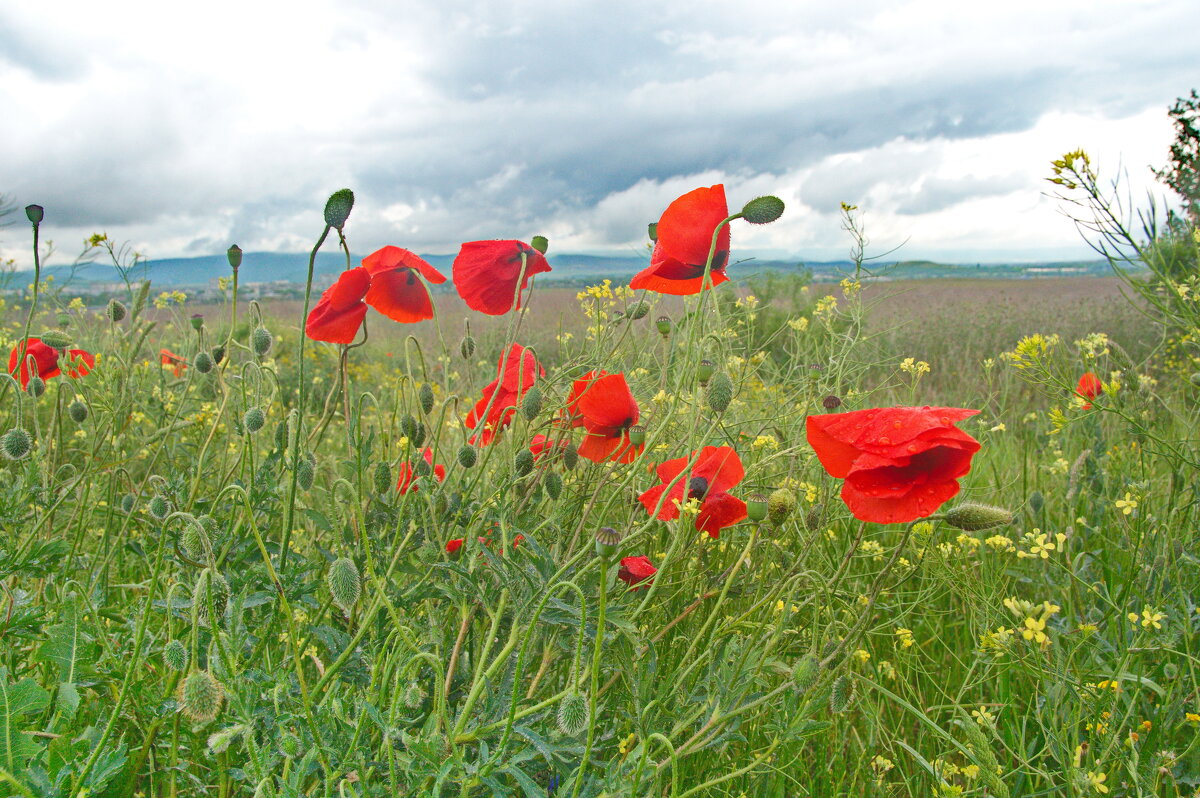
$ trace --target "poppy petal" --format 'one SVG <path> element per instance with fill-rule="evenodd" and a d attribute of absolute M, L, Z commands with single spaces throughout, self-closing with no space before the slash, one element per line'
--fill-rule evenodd
<path fill-rule="evenodd" d="M 729 216 L 723 183 L 706 188 L 698 188 L 679 197 L 670 204 L 660 218 L 657 228 L 657 238 L 665 253 L 675 259 L 704 268 L 717 225 Z M 725 225 L 717 237 L 716 252 L 713 263 L 714 268 L 724 267 L 730 247 L 730 225 Z"/>
<path fill-rule="evenodd" d="M 527 286 L 529 278 L 537 274 L 550 271 L 551 267 L 542 254 L 523 242 L 511 240 L 464 242 L 452 265 L 452 277 L 456 290 L 470 308 L 491 315 L 501 315 L 521 306 L 521 295 Z M 525 272 L 522 278 L 522 255 L 525 260 Z"/>
<path fill-rule="evenodd" d="M 338 310 L 322 298 L 310 313 L 305 327 L 306 335 L 313 340 L 333 343 L 346 344 L 353 342 L 366 314 L 367 306 L 361 302 L 344 310 Z"/>
<path fill-rule="evenodd" d="M 368 270 L 372 276 L 394 269 L 400 269 L 404 268 L 415 269 L 428 283 L 439 284 L 446 282 L 446 277 L 424 259 L 409 250 L 389 245 L 364 258 L 361 265 Z"/>
<path fill-rule="evenodd" d="M 383 270 L 372 277 L 370 287 L 365 296 L 366 303 L 382 314 L 395 321 L 402 323 L 413 323 L 433 318 L 434 313 L 431 295 L 429 289 L 415 271 L 409 268 Z"/>
<path fill-rule="evenodd" d="M 711 538 L 717 538 L 721 529 L 744 520 L 747 516 L 747 508 L 743 501 L 727 493 L 719 492 L 709 494 L 702 503 L 695 524 L 698 531 L 706 532 Z"/>

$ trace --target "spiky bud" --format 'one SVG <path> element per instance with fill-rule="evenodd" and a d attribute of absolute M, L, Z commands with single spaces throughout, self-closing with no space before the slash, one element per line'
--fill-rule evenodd
<path fill-rule="evenodd" d="M 751 200 L 745 204 L 741 212 L 742 217 L 749 223 L 759 225 L 773 222 L 780 218 L 784 211 L 784 202 L 776 196 L 762 196 Z"/>
<path fill-rule="evenodd" d="M 162 654 L 165 665 L 172 670 L 177 671 L 182 671 L 187 667 L 189 656 L 186 646 L 180 640 L 171 640 L 165 646 Z"/>
<path fill-rule="evenodd" d="M 762 521 L 767 517 L 768 511 L 769 501 L 767 497 L 760 494 L 756 493 L 749 496 L 746 501 L 747 515 L 749 520 L 756 523 Z"/>
<path fill-rule="evenodd" d="M 460 465 L 465 468 L 471 468 L 477 463 L 477 449 L 469 444 L 463 444 L 459 449 L 457 455 L 457 459 Z"/>
<path fill-rule="evenodd" d="M 361 595 L 361 579 L 357 567 L 353 561 L 348 558 L 340 558 L 331 565 L 327 577 L 327 583 L 334 602 L 348 616 Z"/>
<path fill-rule="evenodd" d="M 225 353 L 225 348 L 224 344 L 220 344 L 213 346 L 211 353 L 215 364 L 219 364 L 223 361 Z"/>
<path fill-rule="evenodd" d="M 251 347 L 256 356 L 263 357 L 267 355 L 271 349 L 273 344 L 273 337 L 269 330 L 261 326 L 255 328 L 251 334 Z"/>
<path fill-rule="evenodd" d="M 342 229 L 352 210 L 355 200 L 352 190 L 345 188 L 334 192 L 328 199 L 324 209 L 324 218 L 327 225 L 338 230 Z"/>
<path fill-rule="evenodd" d="M 257 433 L 265 424 L 266 419 L 264 411 L 260 408 L 256 406 L 248 409 L 243 416 L 243 424 L 247 433 L 252 434 Z"/>
<path fill-rule="evenodd" d="M 29 381 L 26 387 L 26 392 L 36 398 L 41 397 L 44 393 L 46 389 L 46 384 L 40 377 L 34 376 Z"/>
<path fill-rule="evenodd" d="M 701 386 L 706 386 L 713 375 L 715 368 L 713 362 L 708 359 L 703 359 L 698 363 L 697 370 L 697 376 Z"/>
<path fill-rule="evenodd" d="M 410 681 L 403 692 L 401 700 L 404 705 L 410 709 L 418 709 L 423 703 L 426 696 L 426 692 L 420 683 L 415 679 Z"/>
<path fill-rule="evenodd" d="M 151 516 L 158 520 L 163 520 L 170 512 L 171 508 L 168 499 L 161 495 L 156 495 L 149 501 L 148 509 Z"/>
<path fill-rule="evenodd" d="M 287 758 L 296 758 L 300 756 L 302 752 L 302 746 L 300 738 L 294 732 L 288 731 L 284 731 L 281 736 L 279 742 L 280 750 Z"/>
<path fill-rule="evenodd" d="M 203 626 L 214 626 L 210 623 L 209 606 L 209 600 L 211 596 L 212 609 L 217 620 L 223 617 L 231 592 L 230 587 L 223 575 L 211 568 L 205 568 L 201 570 L 194 587 L 192 599 L 196 614 L 197 622 Z"/>
<path fill-rule="evenodd" d="M 563 485 L 561 477 L 555 472 L 548 470 L 543 478 L 543 487 L 551 500 L 557 500 L 561 494 Z"/>
<path fill-rule="evenodd" d="M 68 405 L 67 412 L 69 417 L 77 424 L 82 424 L 87 418 L 89 414 L 89 410 L 86 404 L 79 399 L 75 399 Z"/>
<path fill-rule="evenodd" d="M 194 671 L 184 681 L 179 690 L 178 700 L 185 716 L 194 723 L 206 723 L 215 719 L 220 712 L 224 697 L 224 691 L 220 682 L 207 671 Z"/>
<path fill-rule="evenodd" d="M 296 475 L 298 487 L 302 490 L 307 491 L 311 489 L 315 478 L 316 458 L 310 451 L 296 464 Z"/>
<path fill-rule="evenodd" d="M 515 473 L 518 478 L 523 477 L 531 473 L 534 467 L 534 459 L 532 451 L 526 448 L 518 451 L 514 458 L 514 469 Z"/>
<path fill-rule="evenodd" d="M 184 553 L 189 559 L 202 562 L 207 560 L 208 551 L 211 547 L 206 538 L 206 533 L 199 524 L 188 524 L 181 537 L 180 543 Z"/>
<path fill-rule="evenodd" d="M 28 220 L 34 225 L 40 224 L 44 217 L 44 207 L 34 204 L 26 206 L 25 211 Z"/>
<path fill-rule="evenodd" d="M 836 679 L 831 686 L 829 702 L 830 710 L 835 713 L 840 713 L 846 711 L 853 701 L 855 689 L 854 683 L 848 676 L 843 674 Z"/>
<path fill-rule="evenodd" d="M 657 318 L 655 323 L 658 332 L 665 337 L 669 336 L 672 326 L 671 319 L 667 316 L 664 315 Z"/>
<path fill-rule="evenodd" d="M 548 240 L 545 236 L 537 235 L 531 239 L 530 246 L 543 255 L 548 251 Z"/>
<path fill-rule="evenodd" d="M 38 334 L 38 338 L 46 345 L 52 348 L 60 350 L 64 350 L 70 347 L 73 343 L 73 337 L 66 331 L 59 329 L 48 329 Z"/>
<path fill-rule="evenodd" d="M 127 515 L 133 512 L 136 506 L 136 497 L 132 494 L 125 494 L 121 500 L 121 510 Z"/>
<path fill-rule="evenodd" d="M 375 492 L 381 494 L 387 494 L 393 489 L 392 474 L 390 466 L 387 462 L 381 462 L 376 465 L 373 476 L 373 484 Z"/>
<path fill-rule="evenodd" d="M 716 413 L 723 413 L 728 408 L 733 396 L 733 384 L 728 375 L 722 372 L 712 376 L 706 390 L 706 396 L 709 407 Z"/>
<path fill-rule="evenodd" d="M 409 439 L 415 447 L 420 445 L 415 440 L 418 435 L 418 421 L 413 415 L 405 415 L 400 422 L 400 429 L 403 435 Z"/>
<path fill-rule="evenodd" d="M 115 323 L 122 321 L 127 316 L 128 312 L 127 307 L 121 302 L 114 298 L 109 300 L 105 310 L 105 314 L 109 320 Z"/>
<path fill-rule="evenodd" d="M 418 390 L 418 401 L 423 413 L 428 416 L 433 410 L 435 402 L 435 397 L 433 387 L 428 383 L 423 383 Z"/>
<path fill-rule="evenodd" d="M 541 411 L 543 399 L 542 393 L 540 389 L 537 385 L 533 385 L 525 395 L 522 404 L 522 415 L 529 421 L 533 421 Z"/>
<path fill-rule="evenodd" d="M 610 559 L 617 553 L 622 536 L 618 531 L 610 527 L 602 527 L 597 532 L 595 536 L 595 545 L 597 556 L 605 560 Z"/>
<path fill-rule="evenodd" d="M 969 532 L 979 531 L 1010 524 L 1013 519 L 1012 513 L 1005 509 L 997 507 L 973 503 L 963 503 L 945 512 L 945 520 L 948 525 Z"/>
<path fill-rule="evenodd" d="M 813 654 L 806 654 L 795 663 L 792 673 L 793 682 L 800 693 L 804 693 L 814 685 L 820 673 L 820 662 Z"/>
<path fill-rule="evenodd" d="M 792 491 L 786 488 L 779 488 L 771 493 L 768 499 L 768 518 L 773 526 L 780 526 L 794 511 L 797 503 L 795 495 Z"/>
<path fill-rule="evenodd" d="M 628 312 L 628 317 L 632 320 L 639 320 L 647 316 L 651 307 L 649 303 L 642 300 L 630 308 Z"/>
<path fill-rule="evenodd" d="M 1039 514 L 1042 512 L 1045 503 L 1044 496 L 1040 491 L 1033 491 L 1028 498 L 1028 504 L 1031 511 L 1035 514 Z"/>
<path fill-rule="evenodd" d="M 211 372 L 215 365 L 211 354 L 205 351 L 200 351 L 195 357 L 193 361 L 193 366 L 199 374 L 207 374 Z"/>
<path fill-rule="evenodd" d="M 564 735 L 574 737 L 583 732 L 589 726 L 589 706 L 586 697 L 576 690 L 572 690 L 560 700 L 556 715 L 556 719 L 559 730 Z"/>
<path fill-rule="evenodd" d="M 472 336 L 468 335 L 460 341 L 460 353 L 463 358 L 469 360 L 474 354 L 476 347 L 475 340 Z"/>
<path fill-rule="evenodd" d="M 579 458 L 577 447 L 572 443 L 568 443 L 563 452 L 563 465 L 568 470 L 574 470 L 578 462 Z"/>
<path fill-rule="evenodd" d="M 243 253 L 241 249 L 238 245 L 234 244 L 227 249 L 227 259 L 232 271 L 237 272 L 241 266 Z"/>

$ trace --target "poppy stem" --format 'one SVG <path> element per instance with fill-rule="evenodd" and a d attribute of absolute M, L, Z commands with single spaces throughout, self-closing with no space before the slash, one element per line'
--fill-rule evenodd
<path fill-rule="evenodd" d="M 39 250 L 40 222 L 36 220 L 31 220 L 33 229 L 34 280 L 32 288 L 32 297 L 23 332 L 18 348 L 20 353 L 17 363 L 23 363 L 26 359 L 26 354 L 28 350 L 28 342 L 31 325 L 38 301 L 40 281 L 40 254 Z M 36 366 L 32 363 L 25 365 L 31 375 L 37 375 Z"/>

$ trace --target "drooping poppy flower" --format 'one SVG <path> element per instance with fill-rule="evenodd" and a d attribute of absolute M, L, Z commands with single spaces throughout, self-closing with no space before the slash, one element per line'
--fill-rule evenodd
<path fill-rule="evenodd" d="M 729 216 L 723 183 L 710 187 L 696 189 L 674 200 L 663 213 L 657 225 L 657 238 L 649 266 L 634 277 L 629 286 L 634 289 L 644 289 L 664 294 L 683 295 L 697 294 L 706 287 L 704 279 L 705 267 L 717 225 Z M 728 281 L 725 271 L 730 251 L 730 228 L 725 224 L 718 235 L 709 275 L 711 287 Z"/>
<path fill-rule="evenodd" d="M 410 490 L 415 491 L 420 490 L 413 466 L 407 461 L 399 466 L 398 471 L 397 489 L 400 494 L 407 494 Z M 431 467 L 433 474 L 439 483 L 444 481 L 446 472 L 445 466 L 440 464 L 434 466 L 433 459 L 433 451 L 426 446 L 422 451 L 423 460 Z"/>
<path fill-rule="evenodd" d="M 842 498 L 853 515 L 860 520 L 876 523 L 904 523 L 930 515 L 961 490 L 957 479 L 969 473 L 972 455 L 980 449 L 979 442 L 953 425 L 976 414 L 979 410 L 925 406 L 867 409 L 844 413 L 807 417 L 807 437 L 825 470 L 833 477 L 843 479 Z"/>
<path fill-rule="evenodd" d="M 1100 395 L 1103 391 L 1103 384 L 1094 372 L 1086 372 L 1079 379 L 1076 390 L 1076 394 L 1087 400 L 1082 406 L 1083 410 L 1091 409 L 1092 405 L 1090 400 L 1094 399 Z"/>
<path fill-rule="evenodd" d="M 634 445 L 630 440 L 629 429 L 638 423 L 639 409 L 623 374 L 609 374 L 603 371 L 592 371 L 574 382 L 568 397 L 567 410 L 572 426 L 584 428 L 586 434 L 578 449 L 578 454 L 596 462 L 613 461 L 621 463 L 631 463 L 643 449 L 645 444 Z"/>
<path fill-rule="evenodd" d="M 661 500 L 662 504 L 655 517 L 664 520 L 674 520 L 680 516 L 680 505 L 691 498 L 700 501 L 700 511 L 695 522 L 695 528 L 717 539 L 721 529 L 744 520 L 748 516 L 745 502 L 727 493 L 744 478 L 744 469 L 735 450 L 726 446 L 717 447 L 706 446 L 689 456 L 669 460 L 656 467 L 656 475 L 662 483 L 642 493 L 639 498 L 648 513 L 654 514 Z M 694 456 L 696 464 L 680 478 Z"/>
<path fill-rule="evenodd" d="M 657 571 L 647 556 L 629 556 L 621 559 L 617 577 L 631 586 L 652 578 Z"/>
<path fill-rule="evenodd" d="M 27 387 L 29 381 L 34 375 L 45 380 L 62 374 L 61 364 L 62 351 L 49 346 L 36 337 L 29 337 L 24 348 L 19 341 L 11 349 L 9 359 L 9 373 L 18 379 L 23 388 Z M 66 352 L 68 377 L 76 378 L 88 374 L 95 365 L 95 356 L 83 349 L 71 349 Z M 31 359 L 36 373 L 31 372 Z"/>
<path fill-rule="evenodd" d="M 487 240 L 463 243 L 452 265 L 453 284 L 469 308 L 491 315 L 500 315 L 521 307 L 522 297 L 530 277 L 540 273 L 548 272 L 552 269 L 543 254 L 526 243 L 514 240 Z M 522 278 L 522 256 L 524 256 L 524 275 Z"/>
<path fill-rule="evenodd" d="M 538 378 L 545 376 L 545 369 L 539 364 L 533 351 L 514 343 L 502 353 L 497 366 L 497 377 L 483 389 L 481 398 L 467 416 L 464 423 L 468 428 L 479 431 L 469 439 L 474 444 L 490 445 L 499 431 L 510 423 L 520 400 Z"/>
<path fill-rule="evenodd" d="M 162 366 L 170 367 L 174 376 L 178 378 L 182 376 L 187 367 L 187 361 L 182 357 L 164 348 L 160 350 L 160 362 Z"/>

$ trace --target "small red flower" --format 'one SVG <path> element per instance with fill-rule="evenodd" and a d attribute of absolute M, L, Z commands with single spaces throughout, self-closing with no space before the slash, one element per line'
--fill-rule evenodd
<path fill-rule="evenodd" d="M 700 500 L 700 511 L 695 522 L 695 528 L 717 539 L 721 529 L 744 520 L 747 516 L 746 503 L 727 493 L 744 478 L 744 469 L 735 450 L 726 446 L 717 447 L 707 446 L 689 456 L 666 461 L 655 469 L 661 483 L 638 496 L 647 512 L 653 514 L 660 501 L 662 505 L 655 517 L 664 520 L 673 520 L 679 517 L 681 504 L 690 499 Z M 676 480 L 694 456 L 695 464 L 689 473 Z"/>
<path fill-rule="evenodd" d="M 419 483 L 416 478 L 413 466 L 406 461 L 398 468 L 398 475 L 397 490 L 402 494 L 419 490 Z M 423 459 L 432 469 L 433 474 L 438 482 L 444 482 L 446 470 L 444 465 L 433 465 L 433 451 L 427 447 L 422 450 Z"/>
<path fill-rule="evenodd" d="M 1076 394 L 1087 400 L 1096 399 L 1103 391 L 1103 384 L 1094 372 L 1086 372 L 1079 379 L 1076 390 Z M 1091 409 L 1092 405 L 1089 400 L 1082 405 L 1082 409 Z"/>
<path fill-rule="evenodd" d="M 521 296 L 524 292 L 529 278 L 540 273 L 548 272 L 552 269 L 543 254 L 524 242 L 513 240 L 489 240 L 463 243 L 452 265 L 453 282 L 459 294 L 470 308 L 491 315 L 501 315 L 521 306 Z M 524 278 L 522 278 L 522 254 L 525 258 Z M 520 280 L 520 294 L 517 285 Z"/>
<path fill-rule="evenodd" d="M 187 366 L 187 361 L 182 357 L 164 348 L 160 350 L 160 365 L 172 367 L 172 372 L 175 377 L 181 377 Z"/>
<path fill-rule="evenodd" d="M 564 453 L 569 441 L 551 438 L 543 434 L 536 434 L 532 439 L 529 448 L 533 454 L 535 463 L 539 461 L 544 457 L 552 458 Z"/>
<path fill-rule="evenodd" d="M 9 359 L 9 373 L 18 379 L 23 388 L 27 387 L 29 380 L 35 375 L 44 380 L 61 375 L 60 359 L 62 352 L 49 346 L 36 337 L 29 337 L 24 347 L 18 341 L 12 348 Z M 71 349 L 67 351 L 68 376 L 75 378 L 88 374 L 95 365 L 95 356 L 83 349 Z M 32 359 L 36 374 L 31 374 L 30 359 Z"/>
<path fill-rule="evenodd" d="M 460 538 L 448 541 L 445 547 L 447 554 L 454 554 L 460 550 L 464 543 L 464 539 Z"/>
<path fill-rule="evenodd" d="M 694 295 L 703 290 L 705 266 L 717 225 L 729 216 L 723 183 L 707 188 L 698 188 L 674 200 L 662 215 L 657 226 L 657 240 L 652 254 L 650 266 L 635 276 L 629 286 L 634 289 L 645 289 L 663 294 Z M 712 287 L 729 280 L 725 270 L 730 252 L 730 228 L 725 224 L 718 235 L 709 276 Z"/>
<path fill-rule="evenodd" d="M 883 408 L 807 417 L 807 438 L 825 469 L 832 477 L 844 479 L 842 498 L 853 515 L 860 520 L 876 523 L 904 523 L 930 515 L 961 490 L 957 479 L 969 473 L 972 455 L 980 449 L 979 442 L 953 425 L 976 414 L 979 410 L 925 406 Z"/>
<path fill-rule="evenodd" d="M 644 445 L 633 446 L 629 437 L 629 428 L 637 424 L 639 417 L 639 408 L 627 384 L 624 374 L 609 374 L 603 371 L 592 371 L 574 382 L 568 397 L 567 409 L 571 425 L 584 427 L 586 433 L 577 454 L 597 462 L 611 460 L 622 463 L 632 462 L 643 449 Z"/>
<path fill-rule="evenodd" d="M 629 556 L 621 559 L 617 577 L 632 587 L 640 582 L 651 579 L 657 571 L 647 556 Z"/>
<path fill-rule="evenodd" d="M 537 361 L 533 351 L 514 343 L 501 355 L 497 368 L 497 377 L 483 389 L 481 398 L 467 416 L 464 423 L 470 429 L 483 428 L 469 439 L 472 444 L 490 445 L 498 431 L 507 426 L 515 413 L 516 405 L 538 378 L 545 376 L 545 369 Z"/>

